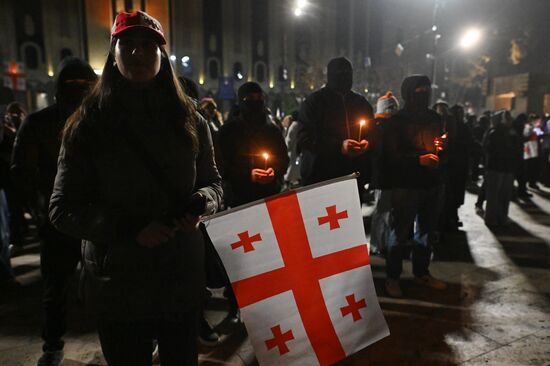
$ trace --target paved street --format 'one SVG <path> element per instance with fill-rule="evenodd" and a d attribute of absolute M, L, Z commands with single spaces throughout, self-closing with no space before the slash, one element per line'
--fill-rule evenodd
<path fill-rule="evenodd" d="M 461 210 L 464 226 L 461 231 L 445 236 L 435 251 L 435 259 L 431 268 L 433 275 L 448 282 L 450 287 L 445 291 L 435 292 L 413 285 L 410 262 L 406 261 L 403 281 L 404 299 L 391 299 L 384 294 L 384 260 L 378 256 L 371 259 L 377 292 L 392 335 L 342 362 L 339 365 L 535 365 L 550 366 L 550 190 L 535 192 L 532 201 L 512 203 L 510 215 L 513 221 L 507 229 L 490 231 L 473 209 L 475 196 L 469 193 Z M 38 245 L 27 246 L 26 251 L 12 260 L 19 280 L 25 286 L 19 291 L 0 295 L 0 365 L 34 365 L 41 352 L 40 327 L 40 283 Z M 201 365 L 233 365 L 256 364 L 244 327 L 230 328 L 223 320 L 228 305 L 217 290 L 209 305 L 209 320 L 224 334 L 222 345 L 216 348 L 201 348 Z M 66 339 L 66 365 L 104 365 L 92 322 L 76 299 L 76 280 L 70 306 L 69 333 Z M 365 207 L 365 223 L 369 227 L 371 207 Z"/>

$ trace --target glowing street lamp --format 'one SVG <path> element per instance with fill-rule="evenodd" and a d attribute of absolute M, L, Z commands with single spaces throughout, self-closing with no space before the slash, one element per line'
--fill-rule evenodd
<path fill-rule="evenodd" d="M 462 37 L 460 41 L 460 46 L 464 49 L 469 49 L 473 47 L 480 41 L 481 37 L 481 31 L 478 29 L 473 28 L 468 30 L 467 30 Z"/>

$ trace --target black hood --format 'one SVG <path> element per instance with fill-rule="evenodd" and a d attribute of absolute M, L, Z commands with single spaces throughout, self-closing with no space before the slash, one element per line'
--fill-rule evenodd
<path fill-rule="evenodd" d="M 344 94 L 350 91 L 352 87 L 353 81 L 353 70 L 351 62 L 347 58 L 343 57 L 338 57 L 330 60 L 327 66 L 327 87 L 336 91 L 342 94 Z"/>
<path fill-rule="evenodd" d="M 254 94 L 259 95 L 257 94 L 265 95 L 260 85 L 254 82 L 245 82 L 238 90 L 238 95 L 239 103 L 238 105 L 240 117 L 244 122 L 254 124 L 264 124 L 267 116 L 267 112 L 264 99 L 260 100 L 245 100 L 246 97 Z"/>
<path fill-rule="evenodd" d="M 58 66 L 55 81 L 55 94 L 57 102 L 67 102 L 70 104 L 74 104 L 78 98 L 82 99 L 83 91 L 78 86 L 70 85 L 71 86 L 64 84 L 68 80 L 86 80 L 94 83 L 97 79 L 97 76 L 89 64 L 83 60 L 73 57 L 68 57 L 61 61 L 61 62 Z"/>
<path fill-rule="evenodd" d="M 431 83 L 429 78 L 424 75 L 412 75 L 405 78 L 402 83 L 401 90 L 401 96 L 405 102 L 404 109 L 408 110 L 421 111 L 428 110 L 431 96 L 431 91 L 422 93 L 415 93 L 416 89 L 422 86 L 426 86 L 431 87 Z"/>

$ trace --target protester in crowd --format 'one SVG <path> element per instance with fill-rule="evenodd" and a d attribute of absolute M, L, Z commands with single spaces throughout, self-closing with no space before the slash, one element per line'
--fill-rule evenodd
<path fill-rule="evenodd" d="M 179 76 L 178 79 L 186 95 L 191 98 L 194 102 L 198 103 L 199 97 L 199 89 L 197 84 L 191 79 L 184 76 Z"/>
<path fill-rule="evenodd" d="M 17 102 L 12 102 L 7 106 L 3 122 L 1 128 L 3 136 L 0 145 L 0 189 L 3 189 L 5 194 L 9 211 L 10 221 L 10 244 L 13 245 L 12 253 L 22 248 L 24 236 L 28 229 L 24 213 L 22 202 L 10 171 L 11 158 L 16 135 L 27 113 L 23 105 Z"/>
<path fill-rule="evenodd" d="M 3 189 L 0 189 L 0 292 L 11 290 L 20 287 L 20 283 L 15 278 L 11 265 L 10 256 L 11 258 L 10 243 L 10 236 L 8 203 Z M 3 135 L 3 131 L 0 131 L 0 142 L 2 141 Z"/>
<path fill-rule="evenodd" d="M 472 137 L 468 128 L 464 122 L 464 108 L 459 105 L 454 105 L 450 110 L 452 121 L 451 128 L 448 129 L 448 134 L 446 151 L 445 184 L 445 190 L 444 203 L 441 226 L 444 231 L 454 231 L 463 226 L 458 215 L 458 208 L 464 204 L 465 193 L 468 176 L 470 152 L 474 143 Z"/>
<path fill-rule="evenodd" d="M 517 197 L 522 198 L 529 198 L 533 196 L 527 191 L 526 170 L 525 160 L 522 155 L 522 159 L 516 163 L 518 164 L 514 173 L 517 184 L 517 188 L 516 193 Z M 517 136 L 519 136 L 522 141 L 522 145 L 526 141 L 523 136 L 524 130 L 528 120 L 527 114 L 521 113 L 512 121 L 512 126 Z"/>
<path fill-rule="evenodd" d="M 487 226 L 492 227 L 506 226 L 508 223 L 508 210 L 513 191 L 513 187 L 514 173 L 520 160 L 519 152 L 521 147 L 520 138 L 516 133 L 512 127 L 512 119 L 510 113 L 504 109 L 500 111 L 495 112 L 491 119 L 491 126 L 484 140 L 483 145 L 486 156 L 486 199 L 485 222 Z"/>
<path fill-rule="evenodd" d="M 537 125 L 540 121 L 540 117 L 535 114 L 530 114 L 527 121 L 524 126 L 523 135 L 525 140 L 524 145 L 524 153 L 525 175 L 526 180 L 528 183 L 529 188 L 535 189 L 539 190 L 538 182 L 540 171 L 539 136 L 543 134 L 539 127 L 537 130 Z"/>
<path fill-rule="evenodd" d="M 44 352 L 37 365 L 58 365 L 63 358 L 64 343 L 62 338 L 66 331 L 67 297 L 71 278 L 81 257 L 79 239 L 61 233 L 52 226 L 47 215 L 48 204 L 52 191 L 57 168 L 57 159 L 61 143 L 61 132 L 66 120 L 77 109 L 97 78 L 92 68 L 85 62 L 76 58 L 65 58 L 59 66 L 56 78 L 56 103 L 27 117 L 21 125 L 15 141 L 11 168 L 26 206 L 30 208 L 38 222 L 41 241 L 41 270 L 44 289 L 42 302 L 44 314 L 42 333 Z"/>
<path fill-rule="evenodd" d="M 200 100 L 199 106 L 203 116 L 206 119 L 210 129 L 210 131 L 214 140 L 217 140 L 218 134 L 220 129 L 223 124 L 223 120 L 221 114 L 218 109 L 217 105 L 213 98 L 206 97 Z"/>
<path fill-rule="evenodd" d="M 303 186 L 357 172 L 362 174 L 359 178 L 359 189 L 363 189 L 369 175 L 370 159 L 367 153 L 369 143 L 367 137 L 369 129 L 373 128 L 373 110 L 367 99 L 351 90 L 353 82 L 353 71 L 351 63 L 346 58 L 340 57 L 331 60 L 327 66 L 327 85 L 308 96 L 301 106 L 299 117 L 299 122 L 301 126 L 298 138 L 298 148 L 302 153 L 301 174 Z M 361 121 L 366 122 L 362 126 Z"/>
<path fill-rule="evenodd" d="M 289 158 L 289 166 L 284 178 L 286 187 L 294 188 L 299 186 L 301 181 L 300 169 L 301 155 L 298 149 L 298 136 L 300 125 L 298 122 L 298 111 L 295 111 L 283 119 L 283 125 L 285 129 L 285 142 L 287 146 Z"/>
<path fill-rule="evenodd" d="M 225 202 L 230 207 L 234 207 L 279 193 L 283 189 L 284 175 L 288 168 L 289 160 L 286 144 L 279 128 L 269 120 L 265 106 L 265 94 L 259 85 L 254 82 L 247 82 L 238 89 L 239 113 L 235 120 L 222 126 L 219 137 L 224 185 L 226 191 Z"/>
<path fill-rule="evenodd" d="M 375 208 L 372 214 L 371 223 L 371 232 L 370 251 L 373 253 L 385 253 L 389 236 L 390 226 L 391 196 L 391 185 L 390 181 L 391 174 L 388 170 L 388 166 L 382 159 L 382 148 L 384 143 L 384 139 L 389 137 L 384 132 L 387 122 L 399 109 L 399 104 L 397 98 L 389 91 L 377 100 L 375 117 L 376 125 L 376 133 L 371 146 L 373 152 L 372 157 L 372 184 L 375 190 Z"/>
<path fill-rule="evenodd" d="M 446 289 L 446 284 L 430 275 L 429 268 L 433 236 L 437 226 L 438 203 L 443 192 L 441 168 L 438 150 L 444 131 L 440 116 L 435 111 L 428 109 L 431 95 L 431 83 L 428 77 L 420 75 L 406 77 L 402 84 L 401 93 L 405 106 L 388 121 L 388 126 L 384 131 L 385 136 L 383 150 L 383 159 L 388 164 L 391 177 L 392 200 L 389 238 L 386 259 L 387 272 L 386 291 L 392 297 L 403 297 L 399 282 L 399 278 L 402 272 L 402 264 L 404 248 L 410 237 L 410 226 L 416 221 L 414 232 L 414 245 L 412 253 L 413 271 L 416 283 L 436 289 Z"/>
<path fill-rule="evenodd" d="M 197 114 L 194 104 L 184 93 L 172 68 L 164 46 L 166 42 L 160 22 L 143 12 L 138 11 L 130 13 L 119 13 L 112 28 L 110 48 L 99 83 L 65 127 L 55 186 L 50 205 L 50 217 L 54 225 L 66 234 L 83 239 L 84 273 L 84 298 L 98 318 L 98 331 L 103 353 L 110 366 L 127 365 L 151 365 L 153 338 L 158 340 L 161 364 L 166 365 L 198 365 L 197 326 L 205 287 L 204 280 L 203 237 L 198 228 L 200 215 L 214 213 L 219 205 L 222 194 L 219 175 L 214 162 L 212 143 L 207 123 Z"/>
<path fill-rule="evenodd" d="M 199 341 L 206 346 L 216 346 L 220 340 L 220 336 L 208 322 L 205 313 L 209 299 L 211 298 L 212 294 L 209 288 L 219 288 L 230 284 L 229 283 L 227 276 L 219 258 L 209 238 L 204 225 L 199 226 L 203 233 L 205 244 L 205 269 L 206 285 L 204 301 L 203 312 L 199 322 Z M 185 92 L 197 105 L 197 110 L 207 122 L 211 133 L 213 144 L 216 164 L 219 164 L 219 149 L 217 140 L 219 129 L 222 123 L 221 116 L 217 110 L 214 99 L 210 97 L 205 97 L 200 103 L 198 102 L 199 92 L 198 85 L 191 79 L 179 76 L 179 80 Z M 154 361 L 158 359 L 158 345 L 156 345 L 153 354 Z M 217 116 L 212 116 L 212 111 L 208 110 L 213 103 L 216 110 Z M 209 119 L 212 117 L 217 118 L 212 121 Z M 218 209 L 223 209 L 223 203 Z M 221 121 L 219 124 L 216 119 Z"/>
<path fill-rule="evenodd" d="M 490 123 L 490 119 L 485 116 L 481 116 L 480 118 L 474 126 L 472 130 L 472 136 L 474 143 L 472 152 L 471 157 L 471 181 L 476 182 L 479 180 L 481 173 L 480 165 L 483 163 L 483 158 L 482 143 L 484 135 L 489 127 Z"/>

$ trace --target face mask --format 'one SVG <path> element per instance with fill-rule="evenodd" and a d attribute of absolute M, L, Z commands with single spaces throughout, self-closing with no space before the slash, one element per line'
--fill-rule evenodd
<path fill-rule="evenodd" d="M 327 84 L 329 87 L 341 93 L 347 92 L 351 89 L 353 81 L 353 76 L 351 72 L 338 72 L 332 75 L 331 74 Z"/>
<path fill-rule="evenodd" d="M 265 105 L 263 100 L 257 100 L 253 101 L 243 101 L 241 104 L 241 112 L 243 116 L 246 121 L 260 121 L 265 119 Z"/>
<path fill-rule="evenodd" d="M 415 108 L 420 109 L 428 109 L 431 97 L 430 92 L 415 92 L 413 95 L 412 105 L 413 104 Z"/>

